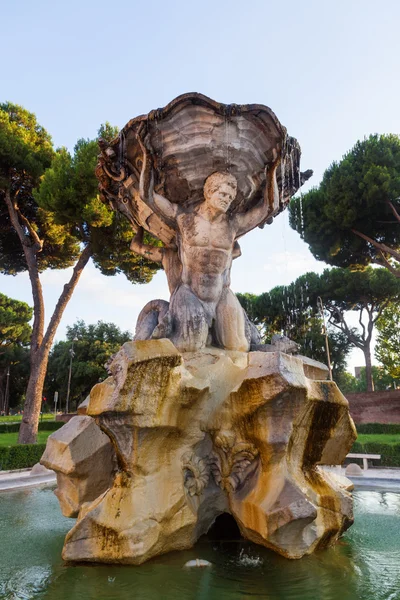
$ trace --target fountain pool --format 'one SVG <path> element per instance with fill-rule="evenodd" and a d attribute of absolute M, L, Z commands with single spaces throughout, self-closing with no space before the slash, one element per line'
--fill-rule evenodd
<path fill-rule="evenodd" d="M 231 600 L 255 598 L 293 600 L 400 600 L 400 493 L 362 490 L 354 493 L 356 521 L 336 546 L 298 560 L 287 560 L 261 547 L 244 540 L 218 542 L 203 537 L 193 549 L 163 555 L 138 567 L 109 565 L 67 565 L 60 558 L 64 537 L 71 526 L 71 520 L 61 516 L 57 500 L 51 489 L 35 489 L 5 493 L 0 496 L 0 598 L 10 600 L 44 599 L 71 600 L 103 599 L 168 600 Z M 183 564 L 195 558 L 205 559 L 214 564 L 210 569 L 184 569 Z"/>

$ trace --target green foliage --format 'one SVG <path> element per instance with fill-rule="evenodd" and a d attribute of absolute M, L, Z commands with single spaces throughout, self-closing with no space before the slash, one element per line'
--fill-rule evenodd
<path fill-rule="evenodd" d="M 374 383 L 374 391 L 380 391 L 393 390 L 395 382 L 391 376 L 386 373 L 383 368 L 378 366 L 372 365 L 372 376 Z M 360 369 L 360 376 L 358 380 L 358 387 L 357 392 L 363 392 L 367 391 L 366 373 L 366 369 L 364 367 Z"/>
<path fill-rule="evenodd" d="M 129 246 L 133 236 L 132 230 L 127 219 L 119 213 L 113 211 L 113 221 L 109 227 L 93 229 L 91 239 L 91 244 L 93 253 L 92 258 L 95 265 L 104 275 L 111 276 L 116 274 L 123 273 L 131 283 L 147 283 L 151 281 L 154 274 L 160 267 L 159 263 L 154 263 L 132 252 Z M 145 242 L 157 245 L 157 242 L 150 236 L 145 236 Z"/>
<path fill-rule="evenodd" d="M 33 312 L 31 307 L 24 302 L 12 299 L 1 293 L 0 294 L 0 355 L 4 352 L 5 348 L 15 344 L 24 345 L 28 343 L 31 335 L 31 328 L 29 324 Z"/>
<path fill-rule="evenodd" d="M 4 201 L 6 190 L 8 190 L 20 216 L 20 222 L 24 225 L 25 232 L 28 236 L 27 223 L 39 238 L 44 241 L 42 249 L 36 255 L 39 272 L 49 268 L 64 268 L 72 265 L 79 253 L 79 246 L 68 230 L 55 223 L 53 214 L 39 207 L 33 196 L 33 189 L 38 185 L 45 170 L 49 168 L 54 155 L 51 138 L 44 128 L 37 123 L 35 115 L 17 105 L 6 103 L 0 105 L 0 272 L 13 275 L 27 269 L 26 261 L 22 246 L 17 234 L 11 223 L 10 216 Z"/>
<path fill-rule="evenodd" d="M 345 155 L 340 163 L 333 163 L 326 171 L 319 187 L 313 189 L 302 198 L 294 198 L 290 205 L 290 224 L 310 246 L 310 250 L 317 259 L 341 267 L 365 266 L 371 262 L 382 264 L 382 252 L 375 246 L 353 232 L 358 231 L 379 243 L 384 244 L 396 251 L 400 251 L 400 223 L 395 217 L 393 210 L 400 214 L 400 137 L 396 135 L 373 135 L 363 141 L 359 141 L 349 153 Z"/>
<path fill-rule="evenodd" d="M 9 391 L 8 406 L 15 406 L 22 402 L 22 398 L 26 388 L 29 374 L 29 351 L 27 347 L 31 334 L 31 326 L 28 324 L 32 316 L 32 310 L 28 304 L 10 298 L 0 293 L 0 409 L 4 408 L 5 392 L 8 368 L 9 370 Z"/>
<path fill-rule="evenodd" d="M 62 421 L 55 421 L 47 420 L 49 421 L 43 420 L 45 421 L 40 422 L 38 427 L 39 431 L 56 431 L 62 427 L 66 424 Z"/>
<path fill-rule="evenodd" d="M 51 421 L 47 421 L 39 422 L 38 429 L 40 431 L 55 431 L 61 428 L 65 423 L 61 421 Z M 2 422 L 0 425 L 0 434 L 12 433 L 19 432 L 20 423 L 16 422 L 12 423 Z"/>
<path fill-rule="evenodd" d="M 341 371 L 334 379 L 334 380 L 343 394 L 352 393 L 358 393 L 360 390 L 360 383 L 358 379 L 350 373 L 346 371 Z"/>
<path fill-rule="evenodd" d="M 91 244 L 93 263 L 106 275 L 113 275 L 123 272 L 132 283 L 148 283 L 160 266 L 135 254 L 129 248 L 133 232 L 128 220 L 105 205 L 100 199 L 95 171 L 99 150 L 97 140 L 86 140 L 82 139 L 77 142 L 72 156 L 65 148 L 60 149 L 54 157 L 50 168 L 46 170 L 39 188 L 33 193 L 37 203 L 46 211 L 54 217 L 54 222 L 74 236 L 77 243 Z M 103 135 L 114 137 L 117 131 L 107 124 L 98 131 Z"/>
<path fill-rule="evenodd" d="M 257 325 L 262 326 L 267 340 L 275 333 L 283 333 L 301 345 L 301 353 L 326 363 L 325 343 L 318 312 L 318 298 L 322 299 L 325 309 L 329 313 L 328 330 L 333 373 L 335 380 L 344 369 L 346 357 L 352 345 L 361 349 L 365 354 L 369 352 L 374 324 L 388 303 L 400 300 L 400 280 L 385 269 L 368 267 L 361 271 L 354 271 L 339 268 L 327 269 L 320 275 L 313 273 L 307 273 L 288 286 L 278 286 L 260 296 L 238 295 L 239 300 L 251 316 Z M 357 311 L 360 324 L 358 329 L 348 325 L 346 313 L 350 311 Z"/>
<path fill-rule="evenodd" d="M 42 174 L 45 168 L 49 166 L 53 153 L 52 141 L 45 129 L 38 124 L 35 115 L 20 106 L 7 102 L 0 104 L 0 188 L 12 185 L 12 178 L 10 181 L 10 172 L 13 172 L 15 177 L 25 176 L 31 179 L 31 183 L 35 183 Z"/>
<path fill-rule="evenodd" d="M 367 383 L 366 368 L 364 367 L 360 369 L 360 376 L 357 378 L 347 372 L 340 373 L 338 377 L 335 380 L 342 393 L 346 394 L 351 393 L 362 393 L 367 391 Z M 373 365 L 371 369 L 374 386 L 374 391 L 389 391 L 394 389 L 394 384 L 396 383 L 392 377 L 386 373 L 381 367 Z"/>
<path fill-rule="evenodd" d="M 42 242 L 41 251 L 36 254 L 37 265 L 40 272 L 48 268 L 67 268 L 75 263 L 84 245 L 92 244 L 94 264 L 109 276 L 123 271 L 132 283 L 148 283 L 159 266 L 133 253 L 128 247 L 133 235 L 129 222 L 117 215 L 101 201 L 98 192 L 98 182 L 94 172 L 99 151 L 97 140 L 78 140 L 72 156 L 64 147 L 54 152 L 49 134 L 37 123 L 35 115 L 16 105 L 7 103 L 0 105 L 0 201 L 4 198 L 6 189 L 10 190 L 12 198 L 16 201 L 19 211 Z M 21 243 L 11 223 L 5 202 L 0 202 L 0 272 L 14 275 L 28 268 Z M 99 129 L 99 135 L 107 139 L 114 138 L 118 131 L 107 123 Z"/>
<path fill-rule="evenodd" d="M 263 321 L 259 317 L 258 312 L 256 308 L 256 303 L 258 296 L 254 294 L 246 293 L 242 294 L 238 292 L 236 295 L 241 305 L 252 322 L 258 325 Z"/>
<path fill-rule="evenodd" d="M 40 206 L 46 210 L 55 213 L 58 224 L 69 225 L 78 237 L 88 233 L 88 228 L 93 227 L 109 226 L 112 221 L 112 211 L 104 205 L 100 206 L 96 179 L 94 172 L 97 160 L 98 150 L 97 141 L 81 139 L 76 143 L 73 156 L 64 148 L 60 149 L 54 157 L 50 168 L 46 171 L 39 188 L 34 194 L 36 200 Z M 85 231 L 79 232 L 79 224 L 85 224 Z"/>
<path fill-rule="evenodd" d="M 377 321 L 376 326 L 378 332 L 375 349 L 375 355 L 382 365 L 385 373 L 395 380 L 400 380 L 400 313 L 398 303 L 391 303 L 386 307 Z"/>
<path fill-rule="evenodd" d="M 384 433 L 380 434 L 374 433 L 369 433 L 367 434 L 359 434 L 357 440 L 361 443 L 365 444 L 366 443 L 382 443 L 392 445 L 400 443 L 400 436 L 397 434 L 392 434 Z"/>
<path fill-rule="evenodd" d="M 7 434 L 12 433 L 19 432 L 20 424 L 21 423 L 0 423 L 0 434 Z"/>
<path fill-rule="evenodd" d="M 11 414 L 7 416 L 0 416 L 0 424 L 3 423 L 21 423 L 23 416 L 22 414 Z M 49 413 L 42 413 L 40 417 L 40 422 L 45 421 L 55 421 L 54 413 L 53 413 L 47 412 Z"/>
<path fill-rule="evenodd" d="M 367 391 L 367 383 L 366 368 L 364 367 L 360 369 L 360 376 L 357 378 L 347 372 L 340 373 L 338 377 L 335 380 L 342 393 L 362 393 Z M 394 388 L 395 381 L 380 367 L 373 365 L 371 369 L 374 386 L 374 391 L 386 391 Z"/>
<path fill-rule="evenodd" d="M 98 136 L 97 136 L 99 140 L 101 139 L 107 142 L 111 142 L 113 139 L 117 137 L 119 132 L 118 127 L 116 127 L 112 126 L 109 122 L 105 122 L 105 123 L 101 125 L 98 131 Z"/>
<path fill-rule="evenodd" d="M 319 278 L 320 295 L 328 311 L 340 321 L 340 316 L 343 312 L 352 310 L 362 312 L 362 311 L 371 312 L 375 317 L 391 302 L 400 300 L 400 283 L 397 278 L 385 269 L 369 267 L 361 271 L 352 271 L 348 269 L 326 269 Z"/>
<path fill-rule="evenodd" d="M 6 446 L 0 446 L 0 470 L 10 470 L 27 468 L 35 465 L 40 459 L 43 454 L 47 444 L 30 444 Z"/>
<path fill-rule="evenodd" d="M 36 420 L 43 393 L 43 378 L 51 345 L 64 310 L 77 284 L 83 268 L 92 256 L 95 265 L 109 276 L 122 271 L 132 283 L 144 283 L 150 280 L 160 265 L 148 261 L 130 251 L 129 242 L 133 235 L 128 219 L 124 221 L 100 201 L 97 191 L 98 183 L 95 174 L 98 150 L 96 140 L 78 140 L 72 156 L 64 147 L 54 153 L 50 136 L 37 124 L 36 117 L 21 107 L 7 103 L 0 106 L 0 272 L 14 275 L 28 269 L 31 283 L 34 308 L 34 319 L 32 332 L 30 377 L 24 407 Z M 56 305 L 48 329 L 44 330 L 44 302 L 39 274 L 47 268 L 63 269 L 75 265 L 72 276 L 65 286 Z M 34 441 L 36 423 L 22 423 L 19 440 L 26 442 Z M 116 136 L 116 130 L 106 123 L 98 132 L 107 139 Z"/>
<path fill-rule="evenodd" d="M 356 441 L 349 452 L 354 453 L 381 454 L 381 460 L 376 462 L 376 465 L 388 467 L 400 467 L 400 443 L 395 443 L 393 444 L 381 442 L 367 441 L 369 442 Z M 351 459 L 352 462 L 357 459 Z"/>
<path fill-rule="evenodd" d="M 0 446 L 12 446 L 18 444 L 18 435 L 17 431 L 12 433 L 5 433 L 0 435 Z M 48 431 L 39 431 L 37 435 L 37 443 L 41 444 L 46 443 L 48 438 L 52 433 Z"/>
<path fill-rule="evenodd" d="M 353 345 L 363 351 L 366 362 L 366 378 L 368 391 L 373 389 L 371 365 L 371 345 L 374 326 L 381 313 L 389 303 L 400 300 L 400 280 L 386 269 L 368 267 L 361 271 L 352 271 L 348 269 L 326 269 L 319 278 L 319 294 L 329 314 L 329 325 L 344 334 Z M 350 311 L 356 311 L 358 314 L 359 328 L 349 326 L 346 313 Z"/>
<path fill-rule="evenodd" d="M 357 434 L 373 434 L 396 435 L 400 435 L 400 424 L 394 424 L 372 423 L 367 423 L 363 424 L 357 424 Z"/>
<path fill-rule="evenodd" d="M 96 324 L 87 325 L 80 319 L 71 327 L 67 327 L 67 341 L 58 342 L 51 351 L 45 385 L 45 395 L 49 398 L 53 398 L 55 391 L 59 391 L 61 401 L 64 402 L 66 397 L 69 367 L 71 354 L 72 341 L 75 339 L 71 386 L 70 400 L 71 406 L 76 406 L 84 400 L 94 385 L 108 376 L 107 372 L 104 366 L 112 355 L 119 350 L 122 344 L 132 339 L 132 334 L 127 331 L 121 331 L 114 323 L 105 323 L 100 321 Z"/>
<path fill-rule="evenodd" d="M 9 395 L 8 402 L 9 408 L 13 408 L 22 407 L 30 371 L 30 365 L 29 348 L 15 345 L 7 349 L 0 359 L 0 406 L 3 406 L 6 383 L 7 371 L 9 367 Z"/>
<path fill-rule="evenodd" d="M 273 335 L 282 333 L 300 345 L 299 353 L 324 363 L 327 362 L 324 333 L 322 320 L 318 313 L 317 300 L 320 290 L 320 277 L 314 273 L 307 273 L 288 286 L 278 286 L 269 291 L 258 296 L 247 294 L 238 294 L 238 299 L 249 316 L 264 332 L 265 341 L 269 342 Z M 347 356 L 350 351 L 351 345 L 344 333 L 334 331 L 330 327 L 329 334 L 329 344 L 334 378 L 344 370 Z"/>

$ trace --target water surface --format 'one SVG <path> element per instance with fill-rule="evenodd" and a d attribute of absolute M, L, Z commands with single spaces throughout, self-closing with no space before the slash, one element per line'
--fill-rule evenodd
<path fill-rule="evenodd" d="M 296 561 L 287 560 L 267 550 L 244 541 L 219 543 L 203 538 L 193 550 L 166 554 L 139 567 L 102 565 L 92 566 L 69 566 L 61 560 L 61 551 L 65 534 L 71 527 L 74 521 L 62 517 L 52 489 L 35 489 L 0 494 L 0 598 L 10 600 L 44 599 L 49 600 L 158 600 L 249 600 L 260 598 L 269 600 L 400 600 L 400 493 L 373 491 L 359 491 L 354 493 L 356 522 L 335 547 Z M 211 569 L 183 569 L 184 562 L 195 558 L 202 558 L 214 563 Z"/>

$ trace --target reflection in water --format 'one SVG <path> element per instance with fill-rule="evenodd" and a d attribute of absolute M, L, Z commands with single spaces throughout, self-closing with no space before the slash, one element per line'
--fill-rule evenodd
<path fill-rule="evenodd" d="M 64 600 L 129 600 L 190 600 L 227 600 L 260 598 L 270 600 L 400 600 L 400 550 L 398 542 L 400 527 L 400 494 L 390 492 L 360 491 L 354 494 L 356 523 L 335 547 L 296 561 L 290 561 L 243 540 L 232 542 L 225 540 L 219 542 L 203 538 L 193 550 L 173 553 L 159 557 L 139 567 L 100 565 L 66 565 L 61 559 L 61 550 L 65 534 L 71 527 L 72 521 L 61 516 L 56 498 L 48 488 L 0 494 L 0 598 L 10 600 L 29 599 Z M 197 558 L 202 558 L 214 563 L 210 569 L 182 569 L 185 562 Z"/>

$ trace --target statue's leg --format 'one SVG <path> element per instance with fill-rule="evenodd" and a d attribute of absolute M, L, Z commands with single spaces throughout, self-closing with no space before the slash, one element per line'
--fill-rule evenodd
<path fill-rule="evenodd" d="M 181 284 L 171 297 L 169 313 L 171 320 L 173 334 L 171 340 L 180 352 L 191 352 L 196 351 L 205 347 L 209 331 L 209 325 L 205 310 L 201 302 L 188 286 Z"/>
<path fill-rule="evenodd" d="M 236 296 L 229 288 L 225 288 L 216 309 L 215 334 L 220 345 L 224 348 L 230 350 L 249 351 L 250 346 L 249 341 L 246 335 L 245 319 L 243 310 Z"/>
<path fill-rule="evenodd" d="M 163 300 L 157 299 L 158 300 L 153 300 L 147 303 L 140 313 L 137 320 L 135 332 L 134 341 L 141 340 L 147 340 L 151 339 L 157 326 L 167 313 L 169 307 L 169 303 Z M 164 335 L 159 337 L 165 337 Z"/>

